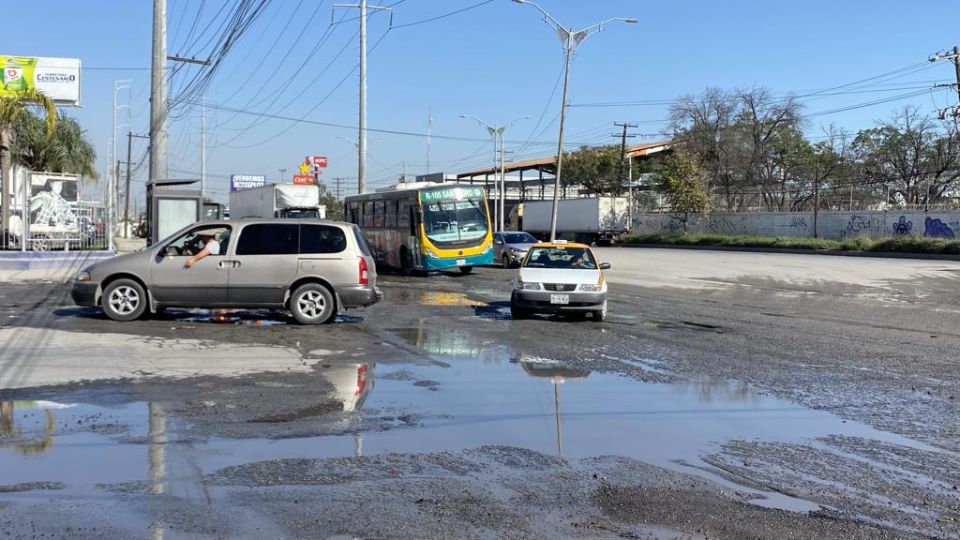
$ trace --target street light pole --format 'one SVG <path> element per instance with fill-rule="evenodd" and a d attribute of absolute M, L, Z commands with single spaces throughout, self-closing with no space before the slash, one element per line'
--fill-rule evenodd
<path fill-rule="evenodd" d="M 518 121 L 529 118 L 529 116 L 525 116 L 517 118 L 506 124 L 498 127 L 490 125 L 471 115 L 460 114 L 460 117 L 474 120 L 488 131 L 494 144 L 494 170 L 496 171 L 498 159 L 500 168 L 499 181 L 495 176 L 495 182 L 498 187 L 498 197 L 494 207 L 498 218 L 494 221 L 498 231 L 504 231 L 505 188 L 504 142 L 503 138 L 503 134 L 506 128 L 513 126 Z"/>
<path fill-rule="evenodd" d="M 583 40 L 594 32 L 602 31 L 605 24 L 618 21 L 628 23 L 638 23 L 636 18 L 611 18 L 581 30 L 567 29 L 537 4 L 528 0 L 512 0 L 517 3 L 530 5 L 539 11 L 544 17 L 544 21 L 553 27 L 560 40 L 565 52 L 564 67 L 564 81 L 561 102 L 560 124 L 558 139 L 552 210 L 550 240 L 555 241 L 559 198 L 559 188 L 561 180 L 563 152 L 563 138 L 566 112 L 570 61 L 572 53 Z"/>

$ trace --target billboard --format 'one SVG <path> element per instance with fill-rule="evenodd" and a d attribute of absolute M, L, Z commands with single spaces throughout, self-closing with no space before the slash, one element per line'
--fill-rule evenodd
<path fill-rule="evenodd" d="M 60 105 L 78 106 L 80 102 L 80 78 L 81 64 L 80 59 L 7 56 L 0 55 L 0 96 L 17 94 L 29 89 L 35 89 L 45 94 Z"/>
<path fill-rule="evenodd" d="M 262 175 L 247 175 L 235 174 L 230 176 L 230 191 L 232 192 L 259 187 L 266 185 L 266 177 Z"/>
<path fill-rule="evenodd" d="M 293 183 L 296 185 L 315 185 L 317 182 L 315 176 L 310 174 L 294 174 L 293 177 Z"/>
<path fill-rule="evenodd" d="M 307 156 L 304 160 L 315 168 L 324 168 L 328 166 L 328 161 L 326 156 Z"/>
<path fill-rule="evenodd" d="M 30 230 L 34 232 L 68 232 L 78 229 L 78 217 L 76 211 L 76 207 L 79 200 L 78 177 L 44 173 L 32 173 L 30 177 L 30 189 L 29 216 Z"/>

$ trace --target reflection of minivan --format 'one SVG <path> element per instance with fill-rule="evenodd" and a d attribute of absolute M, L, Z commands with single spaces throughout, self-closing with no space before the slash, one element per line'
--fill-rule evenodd
<path fill-rule="evenodd" d="M 287 308 L 301 324 L 318 324 L 331 321 L 339 310 L 372 305 L 383 297 L 376 285 L 376 267 L 363 236 L 355 225 L 337 222 L 319 223 L 315 220 L 244 219 L 236 221 L 217 221 L 196 223 L 142 251 L 92 265 L 79 274 L 73 284 L 72 297 L 79 306 L 101 306 L 108 317 L 121 321 L 133 320 L 164 307 L 250 308 Z M 184 267 L 187 260 L 208 245 L 219 245 L 219 252 L 201 258 L 190 268 Z"/>

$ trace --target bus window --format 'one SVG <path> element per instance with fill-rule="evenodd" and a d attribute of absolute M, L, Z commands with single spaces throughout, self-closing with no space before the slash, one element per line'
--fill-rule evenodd
<path fill-rule="evenodd" d="M 406 229 L 410 227 L 410 206 L 409 202 L 405 200 L 400 200 L 402 201 L 398 201 L 398 227 L 402 229 Z"/>
<path fill-rule="evenodd" d="M 350 202 L 348 206 L 347 221 L 356 224 L 360 225 L 360 203 L 356 202 Z"/>
<path fill-rule="evenodd" d="M 367 201 L 363 203 L 363 207 L 362 226 L 368 228 L 373 227 L 374 215 L 374 201 Z"/>
<path fill-rule="evenodd" d="M 374 221 L 373 226 L 376 228 L 380 228 L 384 227 L 385 207 L 385 201 L 376 201 L 375 206 L 374 217 Z"/>
<path fill-rule="evenodd" d="M 385 217 L 385 221 L 384 226 L 388 228 L 397 228 L 397 208 L 398 200 L 390 200 L 386 202 Z"/>

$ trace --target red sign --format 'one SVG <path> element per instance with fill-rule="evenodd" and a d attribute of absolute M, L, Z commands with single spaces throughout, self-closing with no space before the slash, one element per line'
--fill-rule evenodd
<path fill-rule="evenodd" d="M 314 175 L 306 174 L 294 174 L 293 177 L 293 183 L 296 185 L 312 185 L 316 184 L 316 179 Z"/>
<path fill-rule="evenodd" d="M 305 158 L 306 162 L 316 167 L 323 168 L 327 167 L 328 163 L 326 156 L 309 156 Z"/>

